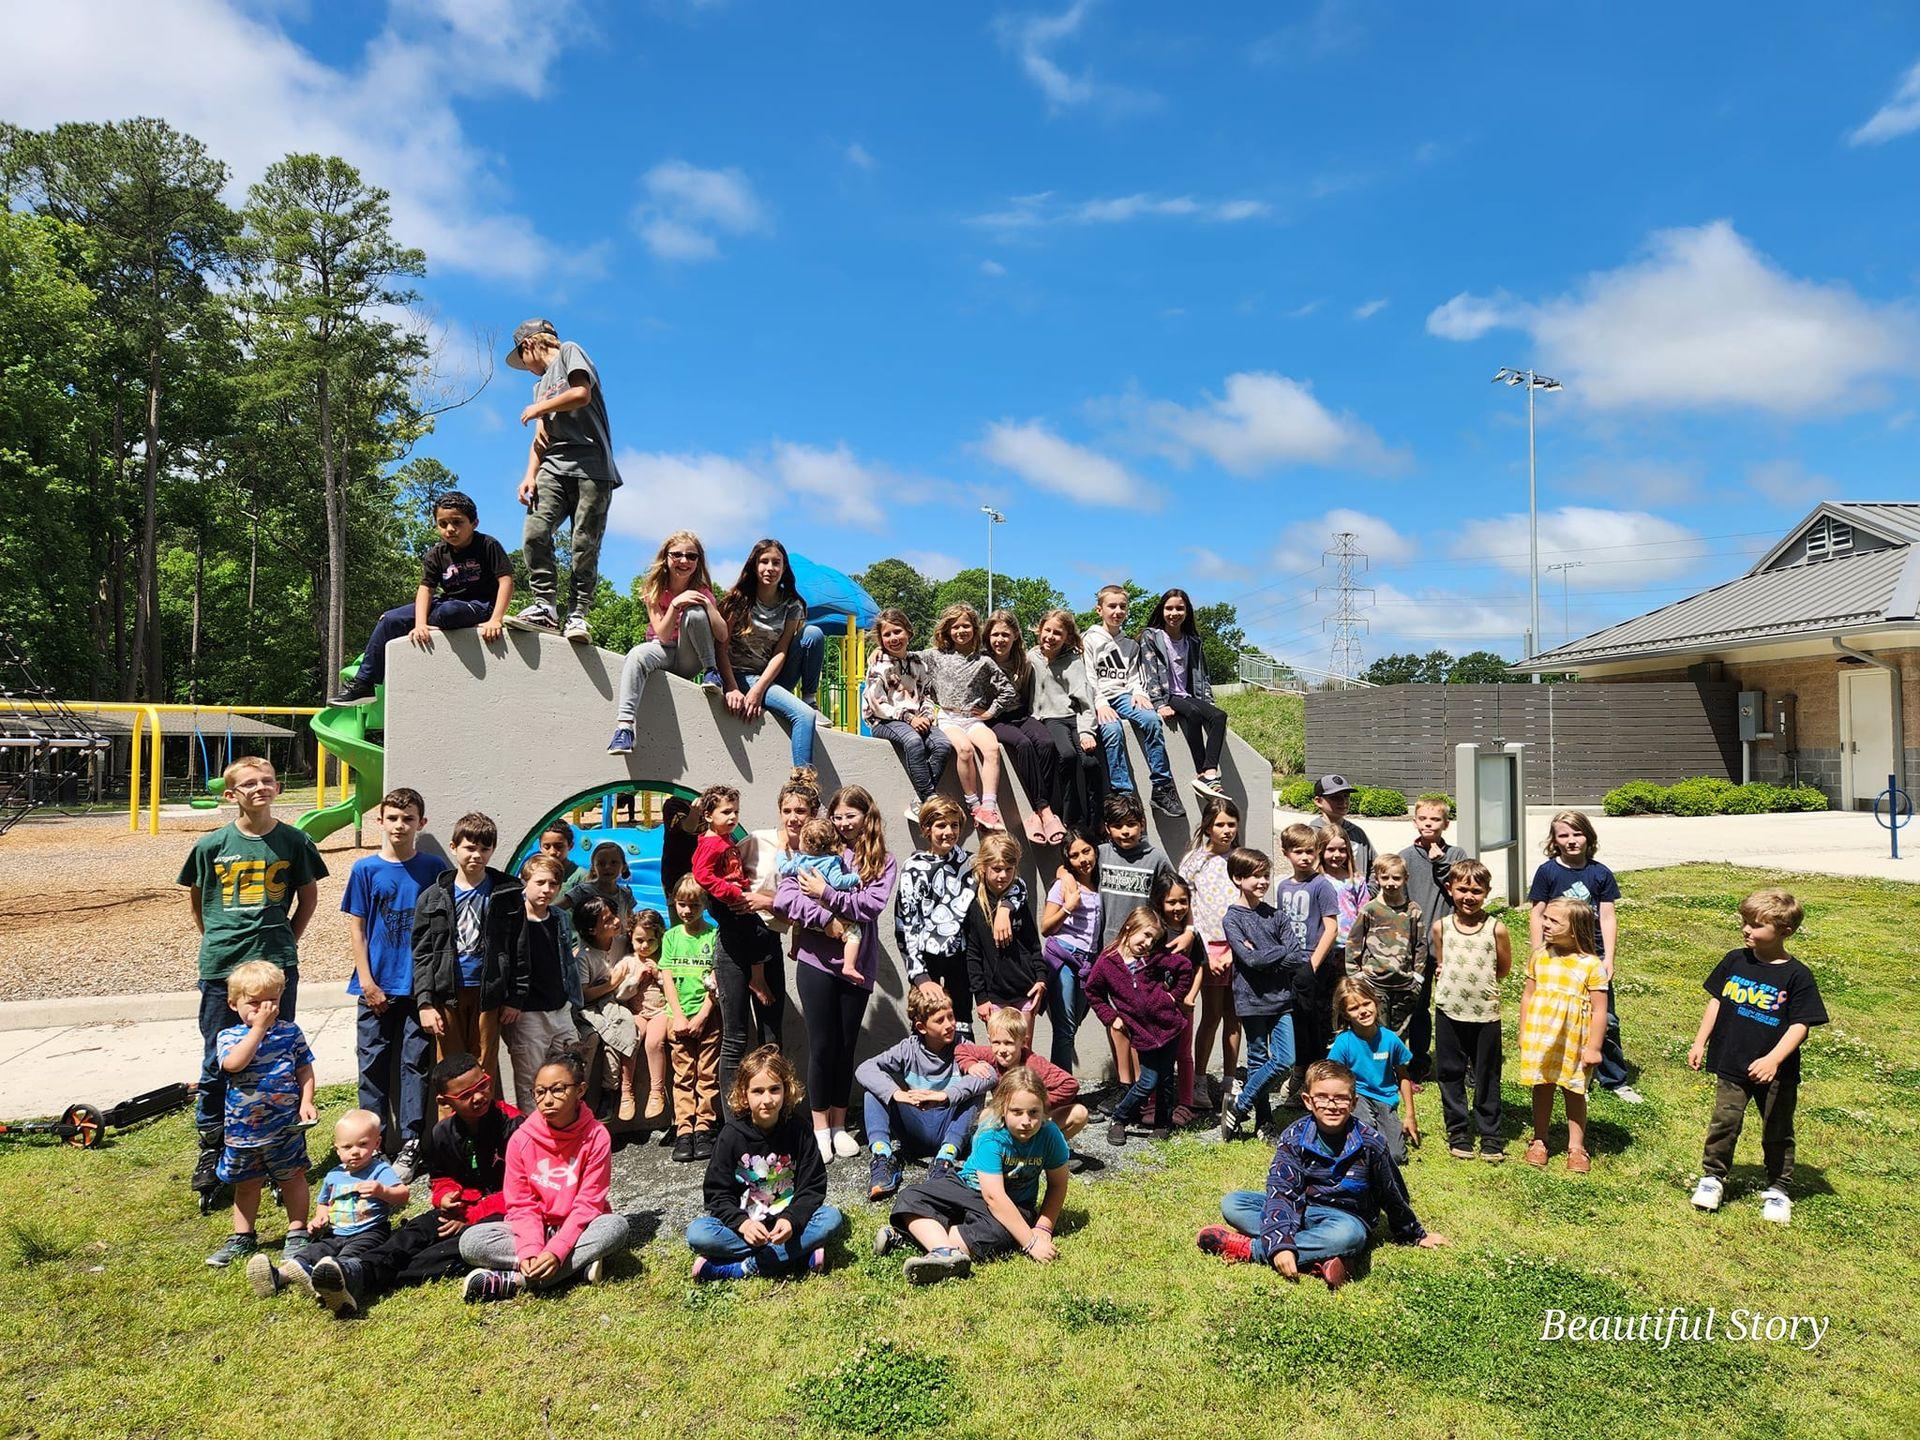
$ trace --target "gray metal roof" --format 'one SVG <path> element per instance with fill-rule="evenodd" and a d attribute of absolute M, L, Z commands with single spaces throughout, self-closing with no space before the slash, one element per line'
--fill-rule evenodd
<path fill-rule="evenodd" d="M 1920 504 L 1828 503 L 1818 507 L 1748 574 L 1543 653 L 1519 669 L 1548 671 L 1580 668 L 1617 661 L 1767 643 L 1804 635 L 1838 634 L 1920 621 L 1920 540 Z M 1889 548 L 1822 561 L 1767 568 L 1792 539 L 1823 513 L 1832 513 L 1901 542 Z"/>
<path fill-rule="evenodd" d="M 162 732 L 169 741 L 180 736 L 191 739 L 197 729 L 216 752 L 223 746 L 230 727 L 234 738 L 289 738 L 296 732 L 284 725 L 242 715 L 231 718 L 217 711 L 164 713 L 161 717 Z M 72 728 L 64 718 L 50 708 L 46 710 L 0 710 L 0 734 L 12 735 L 65 734 Z M 130 734 L 135 716 L 127 712 L 92 712 L 83 708 L 74 712 L 79 720 L 96 733 L 113 738 L 124 738 Z M 287 717 L 304 727 L 307 717 Z"/>

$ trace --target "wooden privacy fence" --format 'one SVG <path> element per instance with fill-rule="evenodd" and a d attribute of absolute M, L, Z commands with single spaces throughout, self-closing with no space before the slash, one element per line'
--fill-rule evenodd
<path fill-rule="evenodd" d="M 1396 788 L 1411 796 L 1426 790 L 1452 789 L 1455 745 L 1499 739 L 1528 744 L 1526 801 L 1543 804 L 1592 804 L 1617 785 L 1639 778 L 1664 783 L 1700 775 L 1740 779 L 1736 686 L 1730 683 L 1675 683 L 1506 684 L 1484 685 L 1414 684 L 1308 694 L 1305 704 L 1305 742 L 1308 774 L 1340 773 L 1356 784 Z"/>

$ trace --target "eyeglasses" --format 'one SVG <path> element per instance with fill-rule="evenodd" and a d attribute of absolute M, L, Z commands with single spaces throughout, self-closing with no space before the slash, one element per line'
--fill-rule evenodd
<path fill-rule="evenodd" d="M 698 552 L 693 552 L 676 550 L 667 552 L 669 560 L 675 560 L 691 562 L 697 561 L 700 557 Z"/>
<path fill-rule="evenodd" d="M 447 1090 L 445 1097 L 448 1101 L 462 1102 L 490 1091 L 493 1083 L 491 1077 L 483 1073 L 481 1077 L 475 1084 L 458 1091 Z"/>
<path fill-rule="evenodd" d="M 1306 1097 L 1306 1103 L 1320 1108 L 1335 1109 L 1351 1109 L 1355 1103 L 1355 1097 L 1351 1095 L 1322 1095 L 1310 1094 Z"/>
<path fill-rule="evenodd" d="M 549 1086 L 535 1086 L 532 1092 L 536 1100 L 548 1098 L 563 1099 L 570 1092 L 578 1087 L 577 1082 L 567 1082 L 562 1084 Z"/>

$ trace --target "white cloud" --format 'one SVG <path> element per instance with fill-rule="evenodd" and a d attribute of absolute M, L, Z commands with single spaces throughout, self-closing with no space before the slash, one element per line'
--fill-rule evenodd
<path fill-rule="evenodd" d="M 1360 321 L 1368 320 L 1386 308 L 1391 303 L 1388 298 L 1382 297 L 1369 300 L 1356 307 L 1352 313 L 1354 319 Z"/>
<path fill-rule="evenodd" d="M 1177 458 L 1198 450 L 1234 474 L 1254 474 L 1297 465 L 1356 464 L 1375 469 L 1389 468 L 1401 458 L 1391 454 L 1371 429 L 1350 415 L 1330 412 L 1303 382 L 1268 372 L 1246 372 L 1227 376 L 1224 397 L 1208 397 L 1204 406 L 1188 407 L 1162 401 L 1147 407 L 1147 422 L 1167 437 Z"/>
<path fill-rule="evenodd" d="M 1483 299 L 1464 292 L 1455 296 L 1431 312 L 1426 321 L 1426 331 L 1440 338 L 1459 341 L 1476 340 L 1492 329 L 1514 323 L 1510 305 L 1504 296 Z"/>
<path fill-rule="evenodd" d="M 1867 121 L 1849 133 L 1848 142 L 1854 146 L 1883 143 L 1920 130 L 1920 62 L 1916 62 L 1905 73 L 1893 94 Z"/>
<path fill-rule="evenodd" d="M 767 228 L 765 210 L 745 175 L 736 168 L 718 170 L 702 169 L 676 157 L 653 166 L 642 179 L 644 198 L 635 209 L 635 220 L 643 240 L 656 257 L 668 261 L 705 261 L 719 256 L 718 235 L 744 235 Z"/>
<path fill-rule="evenodd" d="M 999 278 L 1005 276 L 1007 272 L 1005 265 L 990 259 L 982 261 L 979 266 L 980 273 L 989 278 Z"/>
<path fill-rule="evenodd" d="M 1839 496 L 1839 489 L 1830 477 L 1813 471 L 1800 460 L 1791 458 L 1777 458 L 1750 466 L 1746 476 L 1748 486 L 1776 504 L 1794 507 L 1810 507 L 1818 502 Z"/>
<path fill-rule="evenodd" d="M 772 485 L 754 469 L 733 458 L 708 452 L 675 454 L 645 453 L 627 450 L 617 456 L 624 485 L 618 502 L 609 510 L 609 528 L 652 545 L 673 530 L 684 528 L 698 533 L 706 546 L 743 544 L 762 533 L 779 496 Z"/>
<path fill-rule="evenodd" d="M 1624 584 L 1672 579 L 1699 572 L 1706 554 L 1699 535 L 1690 528 L 1645 511 L 1571 506 L 1539 513 L 1539 562 L 1544 586 L 1546 566 L 1563 562 L 1578 563 L 1566 576 L 1571 589 L 1619 589 Z M 1483 560 L 1522 578 L 1529 573 L 1528 516 L 1523 512 L 1459 522 L 1454 531 L 1453 553 L 1462 560 Z"/>
<path fill-rule="evenodd" d="M 329 64 L 294 42 L 271 9 L 230 0 L 97 0 L 93 3 L 34 7 L 14 13 L 0 57 L 0 89 L 10 121 L 34 127 L 158 114 L 199 140 L 233 169 L 236 195 L 286 152 L 337 153 L 390 193 L 397 236 L 426 250 L 431 264 L 498 278 L 527 281 L 570 263 L 524 214 L 515 212 L 496 158 L 467 136 L 454 101 L 505 90 L 539 96 L 564 42 L 585 29 L 574 0 L 536 7 L 510 5 L 504 0 L 393 0 L 385 28 L 353 63 Z"/>
<path fill-rule="evenodd" d="M 774 443 L 770 469 L 782 486 L 816 498 L 838 522 L 870 529 L 879 529 L 886 519 L 879 498 L 900 489 L 900 478 L 883 468 L 863 465 L 843 442 L 831 450 L 781 441 Z"/>
<path fill-rule="evenodd" d="M 1069 202 L 1050 191 L 1011 197 L 1006 208 L 969 217 L 968 223 L 982 228 L 1004 231 L 1019 231 L 1051 226 L 1123 224 L 1143 220 L 1187 220 L 1201 223 L 1232 224 L 1266 217 L 1273 212 L 1268 202 L 1244 197 L 1221 200 L 1204 200 L 1189 196 L 1159 196 L 1144 192 Z"/>
<path fill-rule="evenodd" d="M 1428 330 L 1444 338 L 1470 340 L 1499 325 L 1530 331 L 1542 366 L 1566 381 L 1579 401 L 1599 409 L 1752 409 L 1793 416 L 1840 412 L 1876 402 L 1876 380 L 1912 367 L 1915 351 L 1912 317 L 1903 307 L 1872 304 L 1845 286 L 1789 276 L 1721 219 L 1699 227 L 1655 232 L 1644 256 L 1617 269 L 1588 275 L 1575 293 L 1531 305 L 1459 295 L 1428 317 Z"/>
<path fill-rule="evenodd" d="M 1077 0 L 1060 14 L 1000 15 L 993 25 L 1003 47 L 1015 56 L 1024 75 L 1041 93 L 1054 111 L 1099 102 L 1117 110 L 1149 107 L 1157 103 L 1157 97 L 1148 92 L 1132 90 L 1096 79 L 1090 69 L 1072 75 L 1055 57 L 1055 52 L 1078 34 L 1092 6 L 1092 0 Z"/>
<path fill-rule="evenodd" d="M 1355 0 L 1321 0 L 1309 15 L 1282 27 L 1256 42 L 1248 56 L 1256 64 L 1277 64 L 1299 60 L 1322 60 L 1355 46 L 1365 37 L 1366 25 Z"/>
<path fill-rule="evenodd" d="M 1189 558 L 1187 569 L 1198 580 L 1220 582 L 1239 582 L 1252 578 L 1253 573 L 1247 566 L 1231 560 L 1206 547 L 1190 546 L 1185 548 L 1185 553 Z"/>
<path fill-rule="evenodd" d="M 1699 500 L 1703 488 L 1701 467 L 1693 463 L 1655 458 L 1608 458 L 1593 459 L 1569 473 L 1559 487 L 1565 492 L 1594 494 L 1642 505 L 1676 506 Z"/>
<path fill-rule="evenodd" d="M 1410 591 L 1384 581 L 1373 586 L 1372 601 L 1359 607 L 1370 623 L 1367 646 L 1368 658 L 1401 650 L 1422 652 L 1436 648 L 1508 650 L 1517 657 L 1527 625 L 1527 599 L 1486 597 L 1442 587 L 1417 587 Z"/>
<path fill-rule="evenodd" d="M 844 157 L 849 163 L 862 170 L 873 170 L 878 162 L 872 153 L 862 144 L 856 141 L 848 144 L 843 151 Z"/>
<path fill-rule="evenodd" d="M 1155 509 L 1159 498 L 1115 460 L 1060 438 L 1039 421 L 1020 423 L 1005 421 L 990 425 L 975 449 L 993 464 L 1019 475 L 1029 483 L 1085 504 Z"/>
<path fill-rule="evenodd" d="M 967 567 L 966 562 L 943 552 L 926 550 L 906 550 L 899 553 L 898 557 L 928 579 L 939 583 L 951 578 L 962 569 Z"/>
<path fill-rule="evenodd" d="M 1419 552 L 1416 540 L 1400 533 L 1388 519 L 1368 513 L 1344 507 L 1331 509 L 1319 517 L 1294 521 L 1285 528 L 1273 551 L 1273 567 L 1286 571 L 1298 571 L 1320 566 L 1325 551 L 1333 546 L 1337 535 L 1344 532 L 1355 534 L 1355 547 L 1365 555 L 1369 565 L 1395 564 L 1415 558 Z"/>

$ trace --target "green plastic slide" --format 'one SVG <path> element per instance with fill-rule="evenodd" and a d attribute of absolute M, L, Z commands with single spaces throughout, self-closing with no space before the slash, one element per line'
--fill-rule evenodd
<path fill-rule="evenodd" d="M 353 771 L 353 794 L 337 803 L 306 812 L 293 822 L 316 842 L 349 825 L 358 826 L 363 816 L 376 812 L 384 791 L 384 751 L 380 744 L 368 738 L 369 733 L 384 729 L 384 686 L 380 686 L 371 705 L 325 709 L 311 719 L 310 726 L 318 741 L 334 756 L 345 762 Z"/>

